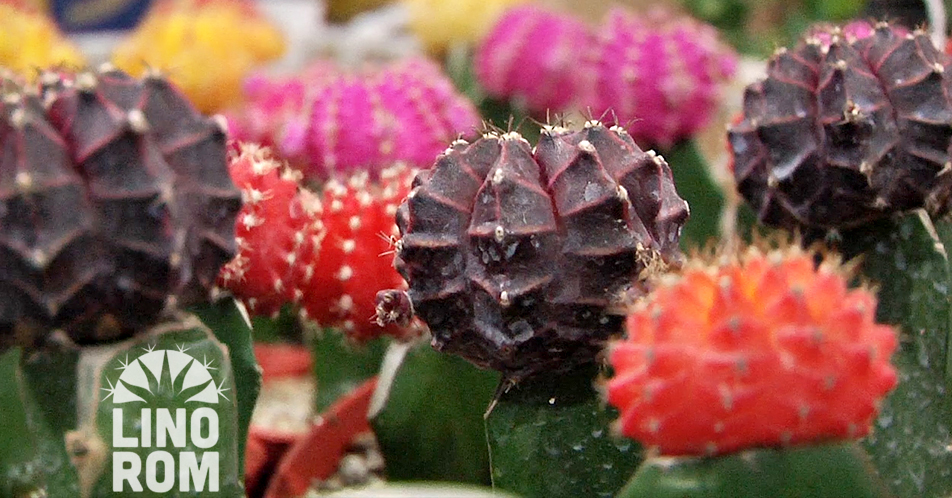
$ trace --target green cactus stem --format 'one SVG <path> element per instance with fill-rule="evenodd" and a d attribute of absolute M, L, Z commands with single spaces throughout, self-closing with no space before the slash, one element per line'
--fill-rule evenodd
<path fill-rule="evenodd" d="M 385 407 L 371 421 L 387 465 L 387 479 L 393 481 L 424 480 L 454 481 L 464 483 L 489 484 L 489 464 L 482 416 L 498 383 L 499 373 L 477 369 L 460 358 L 433 351 L 428 345 L 423 344 L 409 351 L 393 382 Z"/>
<path fill-rule="evenodd" d="M 494 485 L 526 497 L 612 497 L 637 467 L 643 457 L 642 449 L 636 442 L 613 435 L 609 428 L 611 422 L 617 418 L 617 412 L 602 401 L 594 386 L 597 368 L 591 365 L 557 377 L 541 376 L 523 381 L 502 393 L 486 420 L 487 438 L 489 442 Z"/>
<path fill-rule="evenodd" d="M 626 486 L 622 489 L 616 498 L 796 498 L 885 498 L 890 494 L 876 476 L 865 454 L 854 442 L 821 444 L 790 448 L 754 449 L 711 458 L 697 457 L 652 457 L 645 461 Z"/>
<path fill-rule="evenodd" d="M 950 297 L 951 274 L 946 249 L 952 241 L 952 223 L 943 219 L 933 224 L 924 213 L 915 213 L 893 220 L 888 220 L 841 234 L 839 247 L 848 257 L 860 255 L 862 276 L 877 285 L 879 301 L 877 321 L 900 326 L 900 349 L 892 358 L 900 374 L 898 387 L 884 402 L 872 433 L 864 443 L 883 479 L 895 495 L 902 498 L 945 497 L 952 492 L 952 403 L 949 393 L 952 380 L 948 350 L 952 320 Z"/>

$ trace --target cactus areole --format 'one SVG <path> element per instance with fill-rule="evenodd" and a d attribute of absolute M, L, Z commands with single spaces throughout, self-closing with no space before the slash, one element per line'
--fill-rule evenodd
<path fill-rule="evenodd" d="M 925 32 L 911 32 L 882 23 L 873 26 L 861 21 L 841 28 L 816 27 L 795 49 L 779 49 L 769 63 L 767 78 L 746 88 L 743 119 L 730 130 L 729 137 L 737 186 L 763 222 L 788 228 L 849 228 L 898 212 L 925 207 L 934 216 L 948 211 L 952 163 L 952 103 L 950 95 L 949 57 L 935 48 Z"/>
<path fill-rule="evenodd" d="M 517 133 L 488 133 L 472 144 L 458 140 L 440 156 L 434 167 L 419 174 L 409 195 L 397 211 L 397 223 L 402 237 L 396 245 L 395 266 L 410 285 L 406 296 L 395 290 L 378 293 L 378 322 L 404 321 L 413 312 L 429 326 L 434 348 L 462 356 L 478 366 L 497 369 L 513 382 L 540 372 L 561 372 L 593 360 L 606 339 L 621 332 L 625 317 L 617 313 L 628 299 L 640 292 L 644 276 L 665 265 L 679 262 L 679 232 L 688 215 L 688 204 L 676 194 L 669 165 L 652 151 L 643 152 L 623 129 L 589 121 L 581 132 L 546 126 L 535 149 Z"/>

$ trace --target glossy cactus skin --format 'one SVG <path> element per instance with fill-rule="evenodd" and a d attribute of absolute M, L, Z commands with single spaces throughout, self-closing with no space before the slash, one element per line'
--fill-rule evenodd
<path fill-rule="evenodd" d="M 750 249 L 736 260 L 713 265 L 695 264 L 671 281 L 659 285 L 628 319 L 628 337 L 612 344 L 609 357 L 615 373 L 607 387 L 607 400 L 622 412 L 617 426 L 623 434 L 659 449 L 664 455 L 707 455 L 763 446 L 780 446 L 863 437 L 870 429 L 880 401 L 897 383 L 897 374 L 889 359 L 899 344 L 895 328 L 875 323 L 876 300 L 868 289 L 847 289 L 847 277 L 833 260 L 815 267 L 813 254 L 794 247 L 769 251 Z"/>
<path fill-rule="evenodd" d="M 769 63 L 767 79 L 746 88 L 743 120 L 731 128 L 729 136 L 739 190 L 765 223 L 791 228 L 810 227 L 825 229 L 851 228 L 896 212 L 924 207 L 935 216 L 948 210 L 951 163 L 948 149 L 952 141 L 952 104 L 946 91 L 950 80 L 945 70 L 949 61 L 922 32 L 909 33 L 882 23 L 874 26 L 859 22 L 843 30 L 827 27 L 816 28 L 795 49 L 778 51 Z"/>
<path fill-rule="evenodd" d="M 285 43 L 280 32 L 259 12 L 255 3 L 248 0 L 162 0 L 155 3 L 137 29 L 115 49 L 112 60 L 119 67 L 134 74 L 141 74 L 155 68 L 168 71 L 172 79 L 202 112 L 217 112 L 240 101 L 242 80 L 256 67 L 281 56 L 285 48 Z"/>
<path fill-rule="evenodd" d="M 695 133 L 708 123 L 718 104 L 721 84 L 733 75 L 736 64 L 736 55 L 720 41 L 714 28 L 687 17 L 679 17 L 665 11 L 653 11 L 645 16 L 637 16 L 621 8 L 614 8 L 598 30 L 596 43 L 586 56 L 585 70 L 593 79 L 586 85 L 587 93 L 582 99 L 583 105 L 595 115 L 625 124 L 635 141 L 666 147 Z"/>
<path fill-rule="evenodd" d="M 492 96 L 519 99 L 531 111 L 544 114 L 547 110 L 556 111 L 566 110 L 576 102 L 585 81 L 579 69 L 580 51 L 591 45 L 593 37 L 582 22 L 569 16 L 547 11 L 537 6 L 528 5 L 514 8 L 506 12 L 485 37 L 476 54 L 474 64 L 478 81 Z"/>
<path fill-rule="evenodd" d="M 385 66 L 353 71 L 320 62 L 317 70 L 304 71 L 300 83 L 275 81 L 273 87 L 276 91 L 285 92 L 287 87 L 303 89 L 303 105 L 297 106 L 297 114 L 287 120 L 281 128 L 271 130 L 271 138 L 266 140 L 276 143 L 281 156 L 303 170 L 306 179 L 324 179 L 337 175 L 346 175 L 359 170 L 368 170 L 374 178 L 381 170 L 400 160 L 416 167 L 431 164 L 447 142 L 459 136 L 472 133 L 479 124 L 479 117 L 473 105 L 455 91 L 451 83 L 434 64 L 422 59 L 408 59 Z M 260 109 L 262 115 L 274 115 L 273 109 L 286 108 L 274 102 L 287 102 L 288 97 L 271 96 L 271 92 L 262 92 L 260 99 L 252 98 L 249 109 Z M 237 139 L 255 138 L 238 135 Z"/>
<path fill-rule="evenodd" d="M 5 309 L 1 320 L 5 329 L 22 324 L 43 328 L 62 327 L 79 343 L 128 334 L 152 323 L 167 305 L 205 301 L 221 265 L 234 254 L 233 221 L 241 200 L 225 169 L 225 136 L 218 122 L 199 114 L 161 78 L 134 79 L 116 70 L 79 74 L 74 82 L 49 86 L 47 120 L 35 96 L 10 95 L 6 121 L 4 179 L 4 248 L 9 252 L 2 279 L 13 306 Z"/>
<path fill-rule="evenodd" d="M 583 131 L 574 132 L 547 126 L 534 153 L 527 142 L 516 133 L 488 134 L 472 144 L 457 140 L 433 166 L 416 177 L 414 189 L 396 213 L 401 235 L 394 264 L 409 283 L 409 297 L 415 312 L 431 328 L 434 348 L 460 355 L 479 366 L 501 370 L 509 379 L 517 380 L 539 372 L 563 371 L 592 360 L 605 339 L 620 332 L 623 319 L 609 309 L 637 291 L 640 277 L 665 256 L 668 261 L 676 261 L 679 230 L 687 216 L 687 205 L 675 193 L 670 170 L 659 156 L 641 151 L 623 130 L 590 121 Z M 382 293 L 377 299 L 384 310 L 392 311 L 390 304 L 401 302 L 394 293 Z"/>

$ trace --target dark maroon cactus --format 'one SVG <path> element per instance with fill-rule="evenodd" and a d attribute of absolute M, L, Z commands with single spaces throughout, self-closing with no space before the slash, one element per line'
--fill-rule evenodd
<path fill-rule="evenodd" d="M 435 348 L 460 355 L 479 366 L 500 370 L 512 381 L 540 372 L 562 371 L 593 360 L 607 338 L 620 333 L 624 317 L 616 312 L 640 288 L 643 278 L 661 262 L 676 263 L 680 255 L 677 247 L 681 227 L 688 215 L 687 205 L 675 192 L 670 169 L 660 156 L 640 150 L 623 129 L 590 121 L 583 130 L 573 132 L 557 127 L 546 127 L 535 150 L 518 133 L 489 133 L 472 144 L 457 140 L 438 160 L 433 168 L 420 174 L 407 200 L 398 208 L 397 221 L 403 238 L 397 243 L 395 266 L 409 283 L 409 303 L 397 297 L 398 290 L 378 294 L 381 321 L 405 320 L 411 310 L 430 327 Z"/>
<path fill-rule="evenodd" d="M 85 185 L 73 169 L 64 142 L 45 117 L 43 108 L 38 97 L 15 91 L 6 94 L 0 107 L 0 195 L 0 347 L 16 342 L 29 342 L 35 327 L 43 326 L 63 315 L 83 316 L 86 310 L 97 305 L 94 288 L 109 268 L 102 257 L 102 249 L 95 232 L 95 215 L 85 196 Z"/>
<path fill-rule="evenodd" d="M 780 49 L 770 61 L 767 78 L 746 88 L 743 120 L 731 128 L 729 136 L 738 188 L 765 223 L 791 228 L 837 229 L 853 227 L 889 214 L 923 207 L 936 216 L 948 210 L 952 164 L 949 152 L 952 144 L 952 80 L 947 72 L 949 58 L 937 50 L 923 31 L 913 33 L 881 23 L 874 26 L 859 21 L 840 29 L 826 26 L 813 29 L 794 50 Z"/>
<path fill-rule="evenodd" d="M 37 98 L 21 94 L 11 95 L 5 111 L 4 155 L 0 164 L 0 247 L 12 256 L 0 263 L 0 285 L 12 304 L 0 309 L 0 334 L 6 335 L 23 323 L 42 330 L 61 326 L 79 343 L 126 335 L 153 322 L 162 310 L 173 304 L 189 304 L 206 299 L 220 268 L 234 253 L 234 220 L 241 205 L 240 194 L 228 176 L 224 134 L 220 123 L 202 116 L 162 78 L 153 76 L 140 80 L 108 68 L 98 73 L 84 73 L 67 82 L 44 85 L 47 120 Z"/>

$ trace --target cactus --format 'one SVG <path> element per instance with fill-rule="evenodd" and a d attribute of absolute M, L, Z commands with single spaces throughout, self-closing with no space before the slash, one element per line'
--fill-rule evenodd
<path fill-rule="evenodd" d="M 861 437 L 869 432 L 879 401 L 896 385 L 897 375 L 889 359 L 899 344 L 895 328 L 874 323 L 876 300 L 867 289 L 847 290 L 847 274 L 829 258 L 815 266 L 815 254 L 792 247 L 765 251 L 756 247 L 734 257 L 721 257 L 714 265 L 692 264 L 679 276 L 662 283 L 628 318 L 628 337 L 611 345 L 609 359 L 615 373 L 607 386 L 607 400 L 622 411 L 616 429 L 656 449 L 661 454 L 646 461 L 619 496 L 763 496 L 800 496 L 808 488 L 811 496 L 887 496 L 886 489 L 867 468 L 857 446 L 817 444 Z M 816 479 L 821 474 L 842 474 L 839 480 Z M 677 481 L 694 478 L 698 484 L 683 488 Z M 764 447 L 776 450 L 740 451 Z"/>
<path fill-rule="evenodd" d="M 756 446 L 795 445 L 831 438 L 857 438 L 868 434 L 879 400 L 896 385 L 897 375 L 889 361 L 898 344 L 894 328 L 874 323 L 875 301 L 872 293 L 864 289 L 847 290 L 846 277 L 835 261 L 828 259 L 815 269 L 814 255 L 795 248 L 766 251 L 751 249 L 734 261 L 727 257 L 712 268 L 698 263 L 684 270 L 675 282 L 664 282 L 627 317 L 628 339 L 612 343 L 609 358 L 615 373 L 607 388 L 607 400 L 622 411 L 618 429 L 624 434 L 659 449 L 665 455 L 713 455 Z"/>
<path fill-rule="evenodd" d="M 410 27 L 415 35 L 420 38 L 426 50 L 434 54 L 441 54 L 457 46 L 467 46 L 478 42 L 493 24 L 507 9 L 526 2 L 526 0 L 493 0 L 489 1 L 469 0 L 402 0 L 402 4 L 406 7 L 410 18 Z"/>
<path fill-rule="evenodd" d="M 4 259 L 15 262 L 0 273 L 5 304 L 2 317 L 4 341 L 14 337 L 13 332 L 63 327 L 76 342 L 87 342 L 124 336 L 153 322 L 166 307 L 206 300 L 220 266 L 233 255 L 233 220 L 241 202 L 225 168 L 225 135 L 216 121 L 200 116 L 161 78 L 138 80 L 108 68 L 98 73 L 82 73 L 72 82 L 47 92 L 48 112 L 32 92 L 24 90 L 6 95 L 3 145 L 12 151 L 2 167 Z"/>
<path fill-rule="evenodd" d="M 300 304 L 306 316 L 327 327 L 340 327 L 349 338 L 358 342 L 363 342 L 383 334 L 406 339 L 415 332 L 414 328 L 389 324 L 383 329 L 371 320 L 375 315 L 375 298 L 378 291 L 403 284 L 403 280 L 393 267 L 391 258 L 385 256 L 392 251 L 393 241 L 398 231 L 393 218 L 398 204 L 407 196 L 414 171 L 403 165 L 396 165 L 380 171 L 380 180 L 371 181 L 366 172 L 353 174 L 346 182 L 331 181 L 325 184 L 323 195 L 324 214 L 321 219 L 327 234 L 321 242 L 320 254 L 314 266 L 314 276 L 300 288 L 304 294 Z"/>
<path fill-rule="evenodd" d="M 393 325 L 382 329 L 374 323 L 376 291 L 402 284 L 402 279 L 392 266 L 392 259 L 383 257 L 391 248 L 397 229 L 393 219 L 398 203 L 408 191 L 412 171 L 400 164 L 381 170 L 379 179 L 371 180 L 366 172 L 354 174 L 347 182 L 328 181 L 319 195 L 299 185 L 300 174 L 273 158 L 269 150 L 243 143 L 240 153 L 232 157 L 230 168 L 246 202 L 236 221 L 239 252 L 221 271 L 217 282 L 241 299 L 253 314 L 276 317 L 286 303 L 297 307 L 304 318 L 314 320 L 324 327 L 340 327 L 352 341 L 364 342 L 382 334 L 408 338 L 413 328 Z"/>
<path fill-rule="evenodd" d="M 573 17 L 527 6 L 512 9 L 500 19 L 485 39 L 473 61 L 478 80 L 491 96 L 509 99 L 535 115 L 545 116 L 550 112 L 566 113 L 581 110 L 610 124 L 623 124 L 637 142 L 667 149 L 698 132 L 710 122 L 718 108 L 723 86 L 734 74 L 737 62 L 734 52 L 720 41 L 714 28 L 692 19 L 658 8 L 640 16 L 620 7 L 613 7 L 599 26 L 589 26 Z"/>
<path fill-rule="evenodd" d="M 767 79 L 746 89 L 743 120 L 731 129 L 730 140 L 738 188 L 764 223 L 790 228 L 849 228 L 922 206 L 934 216 L 947 212 L 952 165 L 948 151 L 952 138 L 952 105 L 943 90 L 950 80 L 944 69 L 950 59 L 936 49 L 923 31 L 911 32 L 882 23 L 873 26 L 860 21 L 840 29 L 832 27 L 814 28 L 794 50 L 780 49 L 771 60 Z"/>
<path fill-rule="evenodd" d="M 584 83 L 583 73 L 578 68 L 580 47 L 590 46 L 593 36 L 582 22 L 568 16 L 547 11 L 532 5 L 511 8 L 499 19 L 480 45 L 475 55 L 474 64 L 477 79 L 489 94 L 497 98 L 517 99 L 531 112 L 543 115 L 550 110 L 556 112 L 569 109 L 571 105 L 576 104 Z"/>
<path fill-rule="evenodd" d="M 257 66 L 280 57 L 285 49 L 283 37 L 258 10 L 253 2 L 246 0 L 164 0 L 154 4 L 144 19 L 132 34 L 116 47 L 112 60 L 118 67 L 137 75 L 155 68 L 169 72 L 171 78 L 202 112 L 215 112 L 240 102 L 241 81 Z"/>
<path fill-rule="evenodd" d="M 876 469 L 895 497 L 945 496 L 952 492 L 952 455 L 946 450 L 952 426 L 949 392 L 949 338 L 952 331 L 952 306 L 947 292 L 952 281 L 946 249 L 952 243 L 952 228 L 945 219 L 934 225 L 920 212 L 874 223 L 843 232 L 841 240 L 836 244 L 845 254 L 860 256 L 862 275 L 876 285 L 879 301 L 877 320 L 900 325 L 900 343 L 892 361 L 899 372 L 899 385 L 883 403 L 872 433 L 863 442 Z"/>
<path fill-rule="evenodd" d="M 229 290 L 244 303 L 253 315 L 277 315 L 283 305 L 300 298 L 302 286 L 311 278 L 314 268 L 310 265 L 316 258 L 325 232 L 320 217 L 322 206 L 317 195 L 299 187 L 297 175 L 272 157 L 270 151 L 253 145 L 242 144 L 240 152 L 231 157 L 229 168 L 233 179 L 241 189 L 244 203 L 235 225 L 238 254 L 223 267 L 218 278 L 219 285 Z"/>
<path fill-rule="evenodd" d="M 676 194 L 667 163 L 652 151 L 642 152 L 622 129 L 590 121 L 582 132 L 547 126 L 535 150 L 517 133 L 489 133 L 472 144 L 458 140 L 440 157 L 433 169 L 422 172 L 415 181 L 415 187 L 396 213 L 401 234 L 394 263 L 410 285 L 408 297 L 413 310 L 430 327 L 435 348 L 460 355 L 477 365 L 501 370 L 509 380 L 517 380 L 538 372 L 565 371 L 593 360 L 605 339 L 620 332 L 621 318 L 609 310 L 639 292 L 639 279 L 666 264 L 677 264 L 680 229 L 688 215 L 687 204 Z M 396 290 L 378 294 L 379 304 L 400 299 Z M 394 317 L 380 316 L 384 322 Z"/>
<path fill-rule="evenodd" d="M 307 180 L 319 180 L 366 170 L 375 178 L 380 170 L 401 161 L 419 167 L 429 165 L 449 140 L 475 131 L 479 118 L 472 104 L 459 96 L 437 66 L 421 58 L 412 58 L 385 65 L 351 71 L 322 60 L 296 77 L 278 78 L 267 84 L 259 78 L 248 90 L 253 90 L 244 115 L 240 112 L 232 118 L 237 140 L 263 139 L 264 143 L 275 143 L 281 156 L 303 172 Z M 280 126 L 266 132 L 244 135 L 255 116 L 286 116 L 285 109 L 296 109 L 295 115 L 273 121 Z"/>
<path fill-rule="evenodd" d="M 586 85 L 587 94 L 581 98 L 581 104 L 596 116 L 602 115 L 626 126 L 637 142 L 667 147 L 693 134 L 710 122 L 721 94 L 721 85 L 735 72 L 736 56 L 719 40 L 715 28 L 686 17 L 680 17 L 664 10 L 655 10 L 644 16 L 636 16 L 619 7 L 611 10 L 597 33 L 595 44 L 586 54 L 586 61 L 583 66 L 593 80 Z"/>
<path fill-rule="evenodd" d="M 231 299 L 209 305 L 211 289 L 220 267 L 234 252 L 234 220 L 240 206 L 239 192 L 227 174 L 224 133 L 218 121 L 202 116 L 163 79 L 153 76 L 140 81 L 108 66 L 97 72 L 45 74 L 40 88 L 7 86 L 0 108 L 0 145 L 6 152 L 0 164 L 0 249 L 4 263 L 0 269 L 0 395 L 5 401 L 0 467 L 3 495 L 107 496 L 119 480 L 119 460 L 130 476 L 124 487 L 161 493 L 176 485 L 205 497 L 210 491 L 235 496 L 242 493 L 243 446 L 260 377 L 251 352 L 250 330 Z M 175 414 L 173 452 L 165 451 L 160 434 L 146 430 L 163 409 Z M 191 432 L 189 443 L 181 442 L 186 412 L 207 421 L 207 433 Z M 192 456 L 203 461 L 193 481 L 181 480 L 169 465 L 188 466 Z M 158 450 L 167 463 L 164 481 L 156 473 L 142 474 Z M 191 304 L 203 320 L 182 310 Z"/>
<path fill-rule="evenodd" d="M 227 112 L 226 116 L 229 129 L 229 137 L 237 142 L 252 143 L 273 149 L 276 149 L 281 139 L 281 133 L 286 122 L 296 116 L 304 106 L 306 90 L 305 78 L 282 78 L 270 77 L 261 73 L 254 73 L 243 82 L 242 91 L 245 104 L 238 109 Z M 308 73 L 320 78 L 320 66 L 316 64 L 309 69 Z"/>
<path fill-rule="evenodd" d="M 718 458 L 674 457 L 656 457 L 645 462 L 625 487 L 617 494 L 617 498 L 639 498 L 649 496 L 659 498 L 755 498 L 767 496 L 782 498 L 795 498 L 809 496 L 822 496 L 826 498 L 885 498 L 890 496 L 880 481 L 871 475 L 868 462 L 860 449 L 849 443 L 825 443 L 816 445 L 779 449 L 774 448 L 746 450 Z"/>
<path fill-rule="evenodd" d="M 813 28 L 795 49 L 778 51 L 771 62 L 766 80 L 748 87 L 745 97 L 745 116 L 729 132 L 739 188 L 762 221 L 788 229 L 799 229 L 843 251 L 849 257 L 860 257 L 862 273 L 877 285 L 880 302 L 877 318 L 901 325 L 899 348 L 893 360 L 899 372 L 899 387 L 882 403 L 882 413 L 864 444 L 879 475 L 896 497 L 945 496 L 952 490 L 952 475 L 948 471 L 947 443 L 949 431 L 948 366 L 950 323 L 948 291 L 949 265 L 944 243 L 949 240 L 949 226 L 940 217 L 947 209 L 949 190 L 946 173 L 950 132 L 945 70 L 949 59 L 934 48 L 925 33 L 879 23 L 855 22 L 841 28 L 826 25 Z"/>

